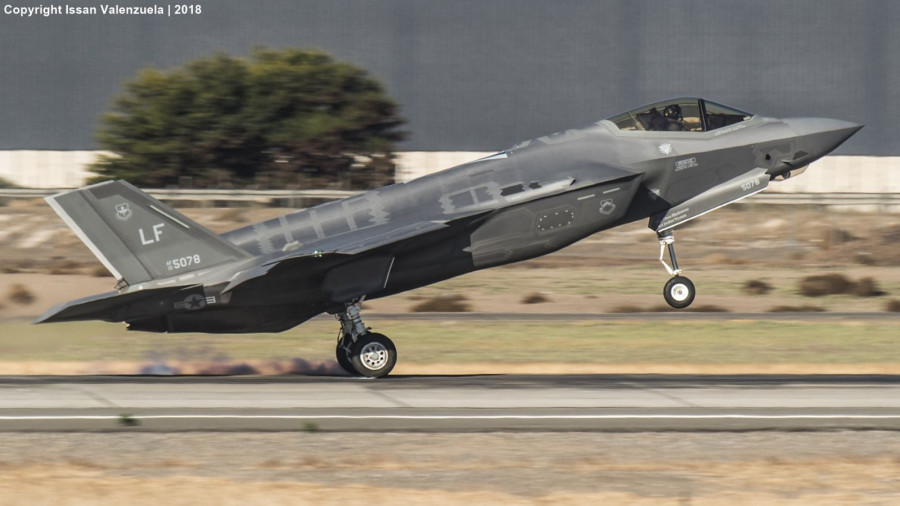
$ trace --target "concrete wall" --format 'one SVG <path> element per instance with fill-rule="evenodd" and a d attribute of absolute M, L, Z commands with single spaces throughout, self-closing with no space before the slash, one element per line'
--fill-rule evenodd
<path fill-rule="evenodd" d="M 793 193 L 900 193 L 900 157 L 828 156 L 810 165 L 805 173 L 782 183 L 774 182 L 769 185 L 766 192 Z"/>
<path fill-rule="evenodd" d="M 22 187 L 31 188 L 70 188 L 82 186 L 92 174 L 87 170 L 88 166 L 94 162 L 101 151 L 55 151 L 15 150 L 13 151 L 0 151 L 0 178 Z"/>

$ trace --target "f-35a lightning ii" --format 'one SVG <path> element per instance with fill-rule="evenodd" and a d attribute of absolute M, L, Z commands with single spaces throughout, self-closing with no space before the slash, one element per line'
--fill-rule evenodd
<path fill-rule="evenodd" d="M 808 164 L 830 152 L 862 127 L 850 122 L 817 118 L 769 119 L 699 98 L 679 98 L 635 109 L 588 126 L 524 142 L 496 154 L 408 182 L 370 191 L 217 235 L 124 181 L 106 182 L 47 197 L 47 201 L 119 282 L 115 291 L 61 304 L 37 319 L 38 323 L 84 320 L 123 321 L 133 331 L 226 333 L 283 331 L 325 311 L 341 321 L 335 356 L 342 367 L 352 374 L 379 378 L 390 373 L 398 356 L 392 340 L 365 327 L 359 311 L 362 300 L 392 295 L 470 272 L 548 254 L 602 230 L 646 218 L 659 239 L 661 261 L 671 276 L 664 288 L 664 298 L 673 308 L 686 308 L 696 296 L 693 284 L 682 275 L 674 253 L 674 229 L 701 215 L 764 190 L 768 184 L 801 173 Z"/>

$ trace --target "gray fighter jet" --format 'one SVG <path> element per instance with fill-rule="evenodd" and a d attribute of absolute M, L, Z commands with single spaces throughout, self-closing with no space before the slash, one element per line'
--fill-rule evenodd
<path fill-rule="evenodd" d="M 326 311 L 341 322 L 336 351 L 338 363 L 351 374 L 373 377 L 387 376 L 396 362 L 397 350 L 389 338 L 369 330 L 360 316 L 361 301 L 402 292 L 473 271 L 545 255 L 602 230 L 646 218 L 659 239 L 661 261 L 671 277 L 664 286 L 664 298 L 673 308 L 686 308 L 696 296 L 693 284 L 681 274 L 674 252 L 674 229 L 701 215 L 764 190 L 771 181 L 779 181 L 802 172 L 809 163 L 830 152 L 862 127 L 850 122 L 816 118 L 769 119 L 699 98 L 677 98 L 632 110 L 587 126 L 524 142 L 493 155 L 402 184 L 396 184 L 217 235 L 124 181 L 106 182 L 48 197 L 47 201 L 119 282 L 115 291 L 61 304 L 37 319 L 38 323 L 84 320 L 122 321 L 132 330 L 163 332 L 279 332 Z"/>

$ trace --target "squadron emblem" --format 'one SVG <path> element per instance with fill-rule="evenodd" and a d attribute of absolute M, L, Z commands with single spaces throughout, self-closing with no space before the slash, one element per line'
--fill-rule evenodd
<path fill-rule="evenodd" d="M 116 218 L 122 221 L 126 221 L 132 216 L 132 212 L 128 203 L 120 203 L 115 206 L 116 214 Z"/>
<path fill-rule="evenodd" d="M 615 202 L 611 199 L 603 200 L 600 205 L 599 212 L 604 215 L 608 215 L 614 212 L 616 208 Z"/>

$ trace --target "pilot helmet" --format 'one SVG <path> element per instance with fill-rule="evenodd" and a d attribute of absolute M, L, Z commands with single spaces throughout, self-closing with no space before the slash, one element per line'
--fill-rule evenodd
<path fill-rule="evenodd" d="M 681 107 L 677 104 L 671 104 L 665 107 L 664 112 L 665 117 L 672 120 L 682 120 L 683 118 Z"/>

